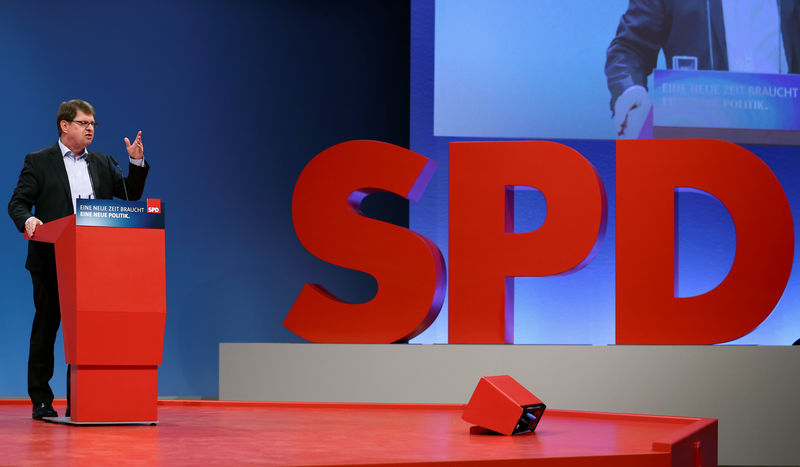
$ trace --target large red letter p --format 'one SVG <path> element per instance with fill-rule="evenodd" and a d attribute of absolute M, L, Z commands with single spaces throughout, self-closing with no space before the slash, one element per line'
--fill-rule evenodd
<path fill-rule="evenodd" d="M 449 343 L 513 343 L 513 276 L 544 276 L 562 274 L 578 270 L 592 259 L 598 251 L 605 230 L 607 206 L 603 184 L 593 166 L 575 150 L 558 143 L 543 141 L 516 141 L 512 142 L 486 142 L 450 143 L 450 254 Z M 534 187 L 544 195 L 547 207 L 546 217 L 542 226 L 531 232 L 515 233 L 513 229 L 513 187 Z"/>

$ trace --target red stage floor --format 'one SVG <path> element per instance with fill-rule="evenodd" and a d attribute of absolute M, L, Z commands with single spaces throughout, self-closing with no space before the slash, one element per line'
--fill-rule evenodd
<path fill-rule="evenodd" d="M 444 464 L 566 466 L 717 466 L 717 422 L 711 419 L 610 414 L 547 410 L 535 433 L 515 436 L 469 435 L 469 424 L 461 420 L 463 405 L 347 404 L 273 403 L 198 401 L 160 401 L 158 426 L 68 426 L 31 420 L 28 400 L 0 400 L 0 465 L 341 465 L 440 465 Z M 64 402 L 56 401 L 55 407 L 63 416 Z"/>

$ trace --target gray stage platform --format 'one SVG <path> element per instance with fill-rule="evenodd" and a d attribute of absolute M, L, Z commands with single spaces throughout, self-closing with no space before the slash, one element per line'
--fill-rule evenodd
<path fill-rule="evenodd" d="M 237 344 L 222 343 L 220 347 L 220 400 L 356 402 L 466 403 L 481 375 L 509 374 L 543 400 L 549 408 L 719 418 L 719 463 L 729 465 L 800 465 L 800 346 L 577 346 L 497 345 Z"/>

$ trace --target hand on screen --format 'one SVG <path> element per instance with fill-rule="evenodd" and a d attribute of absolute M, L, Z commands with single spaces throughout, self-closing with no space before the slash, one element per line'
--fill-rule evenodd
<path fill-rule="evenodd" d="M 142 131 L 140 130 L 132 144 L 127 137 L 123 138 L 126 145 L 126 149 L 128 153 L 130 158 L 135 159 L 142 159 L 143 157 Z"/>
<path fill-rule="evenodd" d="M 25 228 L 27 233 L 29 237 L 33 237 L 35 233 L 36 227 L 44 223 L 36 217 L 30 217 L 25 223 Z"/>
<path fill-rule="evenodd" d="M 630 139 L 638 137 L 649 112 L 651 105 L 647 91 L 643 86 L 635 85 L 625 90 L 617 99 L 614 106 L 614 114 L 612 121 L 615 127 L 617 138 L 624 139 Z"/>

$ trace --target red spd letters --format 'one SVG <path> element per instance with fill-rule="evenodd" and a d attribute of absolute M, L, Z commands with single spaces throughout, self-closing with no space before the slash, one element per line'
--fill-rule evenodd
<path fill-rule="evenodd" d="M 617 142 L 616 205 L 616 343 L 621 344 L 710 344 L 730 341 L 749 333 L 771 313 L 787 285 L 794 251 L 794 229 L 788 201 L 774 174 L 756 155 L 737 145 L 715 140 L 634 140 Z M 578 152 L 560 143 L 541 141 L 451 143 L 449 179 L 450 237 L 449 343 L 513 343 L 513 277 L 557 275 L 577 271 L 593 259 L 605 235 L 607 214 L 606 190 L 594 167 Z M 347 304 L 318 285 L 305 284 L 283 324 L 298 335 L 313 342 L 386 343 L 408 341 L 432 324 L 442 306 L 446 283 L 445 265 L 439 249 L 428 239 L 410 230 L 363 216 L 358 208 L 363 197 L 377 191 L 390 191 L 416 202 L 430 179 L 437 163 L 409 150 L 376 141 L 351 141 L 334 146 L 317 155 L 301 173 L 294 191 L 292 210 L 296 233 L 306 249 L 325 262 L 371 274 L 379 284 L 375 298 L 363 304 Z M 736 253 L 731 271 L 719 286 L 697 297 L 675 297 L 675 191 L 683 189 L 704 190 L 719 199 L 730 212 L 736 231 Z M 546 198 L 547 214 L 544 224 L 533 232 L 513 233 L 513 189 L 537 188 Z"/>

